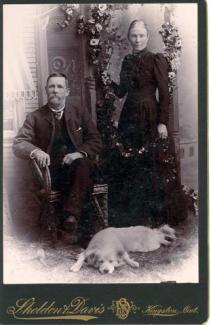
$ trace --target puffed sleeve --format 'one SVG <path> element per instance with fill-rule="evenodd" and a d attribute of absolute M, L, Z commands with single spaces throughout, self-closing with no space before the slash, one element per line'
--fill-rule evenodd
<path fill-rule="evenodd" d="M 160 53 L 159 53 L 155 55 L 154 64 L 154 72 L 157 83 L 158 90 L 159 94 L 159 107 L 160 111 L 159 118 L 159 123 L 163 124 L 168 125 L 169 115 L 169 99 L 168 78 L 168 64 L 166 58 Z"/>
<path fill-rule="evenodd" d="M 111 82 L 111 86 L 114 92 L 117 97 L 121 98 L 127 93 L 129 80 L 128 62 L 127 56 L 126 56 L 123 61 L 122 63 L 120 75 L 120 83 L 119 85 L 113 81 Z"/>

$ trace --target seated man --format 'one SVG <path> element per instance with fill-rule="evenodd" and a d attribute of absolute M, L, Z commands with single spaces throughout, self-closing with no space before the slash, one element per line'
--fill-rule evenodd
<path fill-rule="evenodd" d="M 55 189 L 64 189 L 63 212 L 63 229 L 67 232 L 72 232 L 72 241 L 75 241 L 75 234 L 77 226 L 83 207 L 87 195 L 92 191 L 93 185 L 92 175 L 94 167 L 94 161 L 96 156 L 101 150 L 102 145 L 100 135 L 87 110 L 82 108 L 77 108 L 67 104 L 66 99 L 69 94 L 68 81 L 66 75 L 59 73 L 53 73 L 47 78 L 46 89 L 48 103 L 44 106 L 27 115 L 26 120 L 15 138 L 13 146 L 13 150 L 16 156 L 25 159 L 35 159 L 40 168 L 44 167 L 48 165 L 50 169 L 52 180 L 52 187 Z"/>

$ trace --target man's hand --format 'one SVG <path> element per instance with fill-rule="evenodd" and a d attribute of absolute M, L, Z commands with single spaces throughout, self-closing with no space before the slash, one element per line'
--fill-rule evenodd
<path fill-rule="evenodd" d="M 158 133 L 160 138 L 164 139 L 168 137 L 168 133 L 167 128 L 165 124 L 161 124 L 161 122 L 158 126 Z"/>
<path fill-rule="evenodd" d="M 35 158 L 35 159 L 38 164 L 40 168 L 42 168 L 46 166 L 49 166 L 50 164 L 50 156 L 48 154 L 41 150 L 35 150 L 33 153 L 33 158 Z"/>
<path fill-rule="evenodd" d="M 72 165 L 70 164 L 75 160 L 80 158 L 84 158 L 84 155 L 82 153 L 78 152 L 73 152 L 75 153 L 70 153 L 66 155 L 63 159 L 63 163 L 68 165 Z"/>

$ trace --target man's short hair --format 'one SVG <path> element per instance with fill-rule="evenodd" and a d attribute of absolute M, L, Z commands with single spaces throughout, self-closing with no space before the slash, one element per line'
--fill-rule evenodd
<path fill-rule="evenodd" d="M 66 86 L 68 89 L 69 85 L 69 84 L 67 76 L 63 73 L 51 73 L 48 77 L 46 82 L 46 86 L 47 85 L 50 78 L 55 77 L 63 77 L 65 80 L 66 82 Z"/>

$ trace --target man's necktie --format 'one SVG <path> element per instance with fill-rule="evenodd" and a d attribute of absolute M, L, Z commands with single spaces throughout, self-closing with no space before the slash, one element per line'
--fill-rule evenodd
<path fill-rule="evenodd" d="M 55 111 L 53 112 L 56 119 L 60 120 L 62 117 L 64 110 L 62 110 L 58 112 Z"/>

